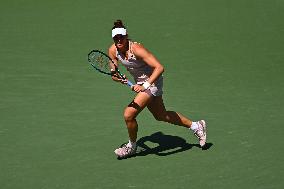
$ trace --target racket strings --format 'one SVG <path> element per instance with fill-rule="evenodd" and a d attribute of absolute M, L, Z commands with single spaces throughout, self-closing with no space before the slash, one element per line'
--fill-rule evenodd
<path fill-rule="evenodd" d="M 89 55 L 89 59 L 92 65 L 94 66 L 98 69 L 104 72 L 110 72 L 109 59 L 103 55 L 99 53 L 95 52 L 94 52 Z"/>

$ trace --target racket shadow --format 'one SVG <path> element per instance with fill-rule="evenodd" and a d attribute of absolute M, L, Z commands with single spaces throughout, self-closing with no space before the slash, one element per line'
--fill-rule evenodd
<path fill-rule="evenodd" d="M 134 157 L 141 156 L 146 156 L 150 154 L 154 154 L 160 156 L 166 156 L 178 153 L 189 150 L 193 147 L 196 147 L 201 148 L 199 144 L 190 144 L 186 142 L 186 140 L 178 136 L 166 135 L 164 133 L 160 132 L 156 132 L 149 136 L 147 136 L 140 138 L 137 142 L 137 152 L 134 156 Z M 201 149 L 203 150 L 207 150 L 213 145 L 212 143 L 208 143 Z M 157 145 L 154 147 L 150 147 L 145 143 L 153 143 Z"/>

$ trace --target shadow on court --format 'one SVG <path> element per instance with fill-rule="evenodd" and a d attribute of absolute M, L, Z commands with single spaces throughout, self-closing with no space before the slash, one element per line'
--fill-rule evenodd
<path fill-rule="evenodd" d="M 147 136 L 140 138 L 137 142 L 137 150 L 136 154 L 128 158 L 140 156 L 146 156 L 150 154 L 154 154 L 160 156 L 166 156 L 177 153 L 189 150 L 193 147 L 197 147 L 203 149 L 201 150 L 207 150 L 213 145 L 212 143 L 208 143 L 202 148 L 201 148 L 199 144 L 190 144 L 186 142 L 186 140 L 178 136 L 166 135 L 161 132 L 156 132 L 149 136 Z M 150 144 L 156 147 L 149 147 Z"/>

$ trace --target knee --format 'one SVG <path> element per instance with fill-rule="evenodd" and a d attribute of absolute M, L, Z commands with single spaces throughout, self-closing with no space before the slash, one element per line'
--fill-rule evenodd
<path fill-rule="evenodd" d="M 155 115 L 154 114 L 154 118 L 158 121 L 167 121 L 168 119 L 167 120 L 167 115 L 159 114 Z"/>
<path fill-rule="evenodd" d="M 131 111 L 130 109 L 126 108 L 124 112 L 124 117 L 125 121 L 130 121 L 134 120 L 136 116 L 135 112 Z"/>

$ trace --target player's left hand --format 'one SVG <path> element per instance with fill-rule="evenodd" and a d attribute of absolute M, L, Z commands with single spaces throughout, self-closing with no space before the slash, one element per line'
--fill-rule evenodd
<path fill-rule="evenodd" d="M 144 91 L 145 89 L 142 85 L 136 84 L 132 86 L 132 90 L 138 93 Z"/>

